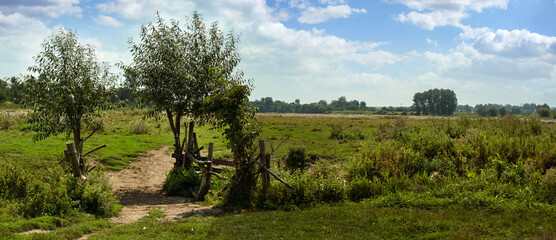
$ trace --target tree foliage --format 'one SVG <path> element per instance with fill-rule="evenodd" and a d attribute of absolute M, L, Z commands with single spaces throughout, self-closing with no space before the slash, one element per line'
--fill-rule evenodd
<path fill-rule="evenodd" d="M 447 89 L 431 89 L 427 91 L 415 93 L 413 100 L 414 104 L 413 106 L 418 116 L 419 115 L 438 115 L 447 116 L 452 115 L 456 108 L 458 104 L 456 95 L 453 90 Z"/>
<path fill-rule="evenodd" d="M 29 119 L 37 133 L 36 139 L 41 139 L 64 132 L 73 135 L 78 152 L 82 153 L 82 145 L 81 130 L 84 125 L 90 125 L 97 128 L 100 123 L 95 121 L 95 117 L 99 117 L 102 111 L 110 107 L 109 101 L 111 93 L 109 88 L 115 81 L 115 76 L 109 72 L 109 66 L 105 63 L 98 63 L 93 46 L 80 44 L 75 33 L 60 29 L 57 34 L 49 36 L 42 45 L 43 50 L 34 58 L 36 64 L 28 68 L 38 76 L 30 76 L 25 83 L 26 92 L 24 100 L 25 104 L 32 107 L 34 111 Z"/>
<path fill-rule="evenodd" d="M 137 89 L 142 101 L 152 107 L 151 116 L 165 113 L 174 136 L 176 167 L 181 166 L 185 159 L 183 151 L 184 147 L 180 138 L 181 126 L 181 120 L 185 117 L 198 120 L 201 116 L 201 106 L 203 99 L 209 95 L 213 90 L 223 87 L 228 82 L 240 82 L 242 78 L 242 73 L 234 70 L 240 60 L 236 47 L 239 39 L 232 33 L 224 35 L 216 22 L 207 29 L 199 12 L 194 12 L 182 29 L 178 21 L 172 19 L 168 24 L 158 14 L 156 21 L 142 25 L 139 43 L 129 41 L 134 62 L 129 66 L 122 66 L 126 74 Z M 191 164 L 186 162 L 186 168 Z"/>
<path fill-rule="evenodd" d="M 326 100 L 321 100 L 317 102 L 302 104 L 298 99 L 291 103 L 287 103 L 283 101 L 278 100 L 274 100 L 270 97 L 266 97 L 250 102 L 250 105 L 257 107 L 260 112 L 268 112 L 291 113 L 326 113 L 331 111 L 358 110 L 374 110 L 374 108 L 369 108 L 364 100 L 360 102 L 357 100 L 347 101 L 346 97 L 342 96 L 336 100 L 332 100 L 329 105 Z"/>
<path fill-rule="evenodd" d="M 251 207 L 253 197 L 256 184 L 255 167 L 255 160 L 256 148 L 255 141 L 260 133 L 260 128 L 255 117 L 255 108 L 248 105 L 251 89 L 246 85 L 241 85 L 236 83 L 232 83 L 224 88 L 218 89 L 212 93 L 210 97 L 206 98 L 203 104 L 204 116 L 219 128 L 223 129 L 223 133 L 227 140 L 228 146 L 233 151 L 235 172 L 229 190 L 226 200 L 226 206 L 232 208 L 247 208 Z"/>
<path fill-rule="evenodd" d="M 18 77 L 12 76 L 13 77 L 6 78 L 2 80 L 0 80 L 0 103 L 5 101 L 9 101 L 14 103 L 19 105 L 22 101 L 23 93 L 25 92 L 25 88 L 23 83 L 22 83 Z"/>

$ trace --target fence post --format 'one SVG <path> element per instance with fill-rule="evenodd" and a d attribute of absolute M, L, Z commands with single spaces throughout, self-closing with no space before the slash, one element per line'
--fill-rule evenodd
<path fill-rule="evenodd" d="M 259 160 L 260 160 L 262 164 L 261 166 L 267 166 L 267 157 L 266 153 L 265 144 L 264 140 L 259 140 L 260 153 Z M 269 180 L 268 173 L 261 168 L 261 179 L 262 191 L 265 192 L 268 187 L 269 183 Z"/>
<path fill-rule="evenodd" d="M 266 159 L 265 167 L 268 169 L 270 169 L 271 154 L 267 152 L 265 160 Z M 267 180 L 266 179 L 267 183 L 267 188 L 270 182 L 270 175 L 269 173 L 265 171 L 265 175 Z"/>
<path fill-rule="evenodd" d="M 212 168 L 213 153 L 214 145 L 213 143 L 209 143 L 208 148 L 208 154 L 207 158 L 208 162 L 205 167 L 203 177 L 199 191 L 199 193 L 196 198 L 197 201 L 204 201 L 204 198 L 210 189 L 211 182 Z"/>

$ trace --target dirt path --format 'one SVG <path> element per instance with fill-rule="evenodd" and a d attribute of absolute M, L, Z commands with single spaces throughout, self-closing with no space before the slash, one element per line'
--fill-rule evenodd
<path fill-rule="evenodd" d="M 135 222 L 148 214 L 150 210 L 156 207 L 165 212 L 165 216 L 162 221 L 171 221 L 179 219 L 191 214 L 200 213 L 217 213 L 221 210 L 190 203 L 185 203 L 186 199 L 182 197 L 172 197 L 163 195 L 162 191 L 162 187 L 166 174 L 173 166 L 174 159 L 167 152 L 170 147 L 166 147 L 159 149 L 150 151 L 131 166 L 119 172 L 106 172 L 105 176 L 110 183 L 115 194 L 120 197 L 120 202 L 123 206 L 122 210 L 119 216 L 109 219 L 116 224 L 127 224 Z"/>

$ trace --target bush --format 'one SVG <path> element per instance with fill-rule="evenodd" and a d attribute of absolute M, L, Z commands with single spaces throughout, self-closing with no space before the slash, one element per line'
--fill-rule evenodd
<path fill-rule="evenodd" d="M 173 169 L 169 171 L 163 184 L 163 190 L 166 194 L 170 196 L 174 196 L 193 197 L 189 190 L 190 188 L 197 192 L 198 192 L 202 180 L 202 176 L 195 173 L 194 169 L 184 170 L 177 170 Z"/>
<path fill-rule="evenodd" d="M 554 168 L 549 168 L 543 176 L 541 182 L 541 193 L 546 201 L 551 204 L 556 204 L 556 167 L 552 167 Z"/>
<path fill-rule="evenodd" d="M 347 195 L 346 186 L 346 182 L 342 179 L 336 176 L 325 177 L 321 176 L 312 178 L 307 174 L 300 171 L 295 171 L 292 173 L 281 172 L 280 174 L 283 179 L 292 185 L 294 189 L 289 188 L 280 183 L 273 184 L 268 188 L 266 192 L 257 196 L 256 207 L 260 209 L 277 210 L 290 210 L 312 206 L 321 203 L 337 203 L 345 200 Z"/>
<path fill-rule="evenodd" d="M 140 119 L 132 122 L 131 123 L 129 131 L 130 134 L 148 134 L 150 130 L 150 125 L 145 121 L 146 120 Z"/>
<path fill-rule="evenodd" d="M 365 139 L 365 135 L 358 129 L 356 131 L 352 132 L 351 133 L 347 131 L 343 125 L 339 123 L 334 123 L 330 125 L 331 129 L 331 132 L 329 137 L 330 139 L 334 139 L 339 141 L 339 143 L 344 143 L 348 141 L 349 140 L 363 140 Z"/>
<path fill-rule="evenodd" d="M 540 117 L 549 117 L 550 115 L 550 110 L 547 108 L 540 108 L 539 110 L 538 108 L 538 113 Z"/>
<path fill-rule="evenodd" d="M 103 176 L 102 172 L 98 171 L 92 171 L 89 175 L 82 192 L 80 191 L 81 194 L 77 194 L 71 198 L 76 198 L 80 199 L 80 206 L 85 212 L 95 214 L 93 215 L 104 217 L 109 217 L 117 215 L 121 209 L 121 205 L 115 204 L 118 201 L 111 191 L 111 187 L 106 181 Z M 74 178 L 70 180 L 76 183 L 77 179 Z M 83 182 L 79 182 L 78 184 L 83 184 Z"/>
<path fill-rule="evenodd" d="M 347 191 L 347 195 L 350 200 L 357 202 L 364 199 L 370 198 L 377 195 L 381 195 L 380 185 L 368 179 L 360 177 L 357 178 L 350 182 Z"/>
<path fill-rule="evenodd" d="M 63 170 L 60 166 L 56 165 L 51 167 L 47 170 L 41 170 L 31 173 L 19 167 L 8 162 L 0 164 L 0 200 L 9 202 L 14 209 L 20 214 L 26 217 L 36 217 L 45 215 L 54 216 L 63 216 L 77 211 L 81 211 L 93 214 L 100 217 L 110 217 L 116 215 L 119 211 L 121 206 L 117 202 L 116 198 L 112 193 L 110 187 L 99 171 L 94 171 L 89 174 L 86 182 L 73 177 L 71 173 Z"/>
<path fill-rule="evenodd" d="M 331 177 L 325 178 L 323 177 L 318 179 L 315 197 L 318 202 L 334 203 L 343 201 L 346 197 L 346 190 L 345 181 L 337 177 Z"/>
<path fill-rule="evenodd" d="M 307 155 L 304 148 L 302 147 L 292 147 L 294 148 L 290 148 L 287 156 L 285 162 L 287 168 L 293 170 L 299 169 L 302 170 L 305 168 Z"/>
<path fill-rule="evenodd" d="M 346 133 L 344 128 L 342 124 L 336 123 L 334 123 L 330 125 L 331 128 L 331 132 L 329 138 L 338 140 L 341 142 L 345 142 L 349 137 L 350 136 Z"/>

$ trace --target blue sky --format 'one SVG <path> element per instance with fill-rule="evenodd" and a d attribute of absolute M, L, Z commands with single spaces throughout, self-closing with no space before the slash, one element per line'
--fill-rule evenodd
<path fill-rule="evenodd" d="M 165 19 L 173 18 L 182 21 L 195 10 L 199 10 L 207 22 L 217 21 L 225 31 L 233 30 L 241 35 L 240 53 L 242 57 L 240 68 L 253 82 L 255 88 L 250 99 L 257 99 L 268 96 L 289 102 L 300 99 L 302 103 L 336 99 L 341 96 L 366 102 L 370 106 L 411 106 L 413 94 L 433 88 L 449 88 L 456 92 L 460 104 L 498 103 L 502 104 L 545 103 L 556 108 L 556 0 L 368 0 L 364 1 L 346 0 L 196 0 L 140 1 L 126 0 L 36 0 L 14 1 L 0 0 L 0 78 L 28 73 L 27 67 L 33 65 L 33 58 L 41 49 L 40 44 L 48 36 L 62 27 L 77 32 L 81 42 L 95 45 L 99 59 L 112 64 L 131 61 L 127 40 L 131 38 L 137 39 L 141 24 L 152 21 L 157 10 Z"/>

